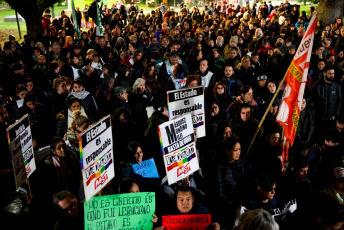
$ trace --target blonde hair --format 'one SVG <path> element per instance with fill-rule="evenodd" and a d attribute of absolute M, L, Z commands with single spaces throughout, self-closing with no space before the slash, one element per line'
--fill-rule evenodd
<path fill-rule="evenodd" d="M 74 118 L 71 124 L 70 129 L 72 129 L 74 132 L 76 129 L 76 125 L 80 127 L 84 126 L 84 125 L 86 126 L 85 129 L 89 126 L 90 122 L 88 118 L 86 116 L 82 115 L 81 114 L 81 110 L 76 110 L 72 113 L 74 114 Z"/>
<path fill-rule="evenodd" d="M 53 89 L 57 89 L 60 84 L 64 82 L 65 82 L 65 80 L 60 78 L 55 78 L 53 81 Z"/>

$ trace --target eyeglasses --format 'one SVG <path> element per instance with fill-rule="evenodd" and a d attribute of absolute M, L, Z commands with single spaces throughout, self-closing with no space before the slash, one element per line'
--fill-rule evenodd
<path fill-rule="evenodd" d="M 221 90 L 225 88 L 223 87 L 217 87 L 217 89 Z"/>
<path fill-rule="evenodd" d="M 62 214 L 63 213 L 67 213 L 72 210 L 76 208 L 77 204 L 77 201 L 75 200 L 74 199 L 73 203 L 72 203 L 65 209 L 61 209 Z"/>

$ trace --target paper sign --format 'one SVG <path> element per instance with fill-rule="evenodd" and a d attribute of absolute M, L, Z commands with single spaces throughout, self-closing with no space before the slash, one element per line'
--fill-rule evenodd
<path fill-rule="evenodd" d="M 125 177 L 129 177 L 131 172 L 139 175 L 145 178 L 159 178 L 159 176 L 154 159 L 152 158 L 150 159 L 149 159 L 140 163 L 141 164 L 135 164 L 128 167 L 123 170 L 123 173 Z"/>
<path fill-rule="evenodd" d="M 182 179 L 191 174 L 199 169 L 199 164 L 196 152 L 194 131 L 191 117 L 191 113 L 186 115 L 164 123 L 159 126 L 159 134 L 161 147 L 169 185 L 174 183 Z"/>
<path fill-rule="evenodd" d="M 84 204 L 84 210 L 85 230 L 111 229 L 116 230 L 128 229 L 133 230 L 149 230 L 153 229 L 152 219 L 155 212 L 155 192 L 142 192 L 140 193 L 129 193 L 95 197 L 94 197 L 89 201 Z"/>
<path fill-rule="evenodd" d="M 191 112 L 193 124 L 196 131 L 196 138 L 205 137 L 205 121 L 204 98 L 204 86 L 197 86 L 197 87 L 181 89 L 167 92 L 169 118 L 170 120 L 184 115 Z"/>
<path fill-rule="evenodd" d="M 24 183 L 25 179 L 29 177 L 35 170 L 36 166 L 33 149 L 32 141 L 32 137 L 30 125 L 30 121 L 28 115 L 26 114 L 19 120 L 7 128 L 7 135 L 10 149 L 13 168 L 15 177 L 16 187 L 20 187 Z"/>
<path fill-rule="evenodd" d="M 111 125 L 110 116 L 108 115 L 89 128 L 81 135 L 79 135 L 80 156 L 85 195 L 87 201 L 94 195 L 107 185 L 106 184 L 115 176 L 114 168 L 113 155 L 113 145 Z"/>
<path fill-rule="evenodd" d="M 196 230 L 206 230 L 207 228 L 211 223 L 211 215 L 209 214 L 200 214 L 196 215 L 177 215 L 163 216 L 162 219 L 162 224 L 164 227 L 164 229 L 171 230 L 187 230 L 191 229 Z"/>

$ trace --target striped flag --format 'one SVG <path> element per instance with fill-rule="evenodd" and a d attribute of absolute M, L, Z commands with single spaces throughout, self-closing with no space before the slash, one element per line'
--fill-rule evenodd
<path fill-rule="evenodd" d="M 96 35 L 99 36 L 103 36 L 103 28 L 101 22 L 101 17 L 98 3 L 96 1 L 97 10 L 96 25 Z"/>
<path fill-rule="evenodd" d="M 74 0 L 71 1 L 72 7 L 72 16 L 75 29 L 75 30 L 77 34 L 79 40 L 81 38 L 80 29 L 80 25 L 78 23 L 76 12 L 74 2 Z"/>
<path fill-rule="evenodd" d="M 293 145 L 294 140 L 298 125 L 300 114 L 301 106 L 304 93 L 305 85 L 307 81 L 307 77 L 310 59 L 313 45 L 314 37 L 314 33 L 316 25 L 316 11 L 311 20 L 304 36 L 290 65 L 288 69 L 285 77 L 286 81 L 286 85 L 281 103 L 276 119 L 284 128 L 284 135 L 287 141 L 292 145 Z"/>

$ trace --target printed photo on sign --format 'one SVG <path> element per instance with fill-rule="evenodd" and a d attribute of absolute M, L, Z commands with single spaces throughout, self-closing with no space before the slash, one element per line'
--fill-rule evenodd
<path fill-rule="evenodd" d="M 108 182 L 115 176 L 114 168 L 113 151 L 112 146 L 113 146 L 111 125 L 110 116 L 107 116 L 86 130 L 83 134 L 79 136 L 80 144 L 80 155 L 82 166 L 82 173 L 85 196 L 87 201 L 93 196 L 105 187 Z"/>
<path fill-rule="evenodd" d="M 182 179 L 191 174 L 199 169 L 199 165 L 198 158 L 196 153 L 195 138 L 191 114 L 186 115 L 164 123 L 159 126 L 159 134 L 165 167 L 169 184 L 172 184 Z"/>
<path fill-rule="evenodd" d="M 155 192 L 141 192 L 139 193 L 129 193 L 94 197 L 89 201 L 84 203 L 84 210 L 85 230 L 112 229 L 132 229 L 149 230 L 153 229 L 153 222 L 151 221 L 155 212 Z"/>
<path fill-rule="evenodd" d="M 204 86 L 198 86 L 191 88 L 186 88 L 178 90 L 169 91 L 167 92 L 168 100 L 168 105 L 169 119 L 171 120 L 178 117 L 182 116 L 190 112 L 192 116 L 193 125 L 196 132 L 196 138 L 200 138 L 205 136 L 205 119 L 204 96 Z"/>

